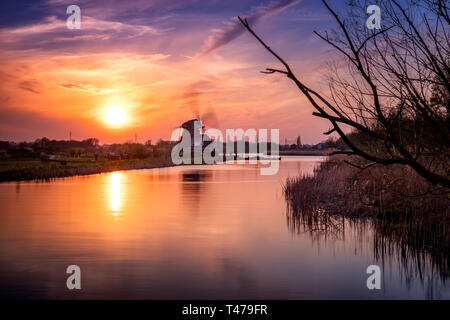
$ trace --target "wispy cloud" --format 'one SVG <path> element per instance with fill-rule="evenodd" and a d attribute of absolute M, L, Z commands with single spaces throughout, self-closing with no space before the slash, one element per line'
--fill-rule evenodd
<path fill-rule="evenodd" d="M 117 41 L 129 41 L 132 39 L 139 41 L 144 38 L 152 37 L 164 34 L 167 31 L 152 26 L 131 24 L 121 22 L 109 21 L 97 19 L 87 16 L 83 16 L 82 21 L 82 28 L 79 30 L 71 30 L 67 29 L 65 21 L 60 19 L 55 16 L 51 16 L 36 24 L 29 25 L 16 28 L 6 28 L 0 29 L 0 38 L 3 45 L 1 51 L 18 51 L 38 49 L 45 51 L 54 51 L 60 49 L 65 51 L 70 48 L 90 45 L 96 46 L 100 42 L 104 45 L 108 44 L 111 46 L 117 45 Z"/>
<path fill-rule="evenodd" d="M 79 83 L 63 82 L 58 85 L 58 86 L 64 88 L 64 89 L 81 91 L 88 92 L 94 94 L 108 94 L 113 93 L 119 91 L 119 90 L 114 88 L 110 89 L 103 89 L 96 86 L 90 83 Z"/>
<path fill-rule="evenodd" d="M 214 29 L 213 34 L 206 40 L 204 49 L 196 57 L 201 57 L 215 50 L 224 46 L 244 33 L 245 30 L 236 17 L 235 17 L 230 21 L 225 22 L 225 27 L 220 29 Z M 303 0 L 274 0 L 268 4 L 254 7 L 249 14 L 244 16 L 251 24 L 255 24 L 262 19 L 271 15 L 276 14 L 295 4 Z"/>
<path fill-rule="evenodd" d="M 19 88 L 23 90 L 31 92 L 36 94 L 40 94 L 40 92 L 35 89 L 35 86 L 36 84 L 34 80 L 29 80 L 31 81 L 23 81 L 19 83 Z"/>

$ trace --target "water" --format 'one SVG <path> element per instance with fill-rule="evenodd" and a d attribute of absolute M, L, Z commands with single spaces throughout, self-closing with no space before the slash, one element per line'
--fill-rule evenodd
<path fill-rule="evenodd" d="M 126 171 L 63 179 L 42 183 L 0 183 L 1 212 L 0 219 L 0 298 L 52 298 L 199 299 L 450 299 L 450 286 L 443 273 L 425 253 L 423 262 L 402 259 L 395 251 L 380 256 L 374 249 L 374 233 L 370 226 L 343 220 L 343 228 L 338 235 L 294 228 L 287 217 L 286 203 L 282 194 L 282 185 L 287 177 L 311 173 L 321 158 L 295 157 L 282 160 L 277 176 L 261 176 L 258 166 L 244 165 L 226 165 L 170 168 L 135 171 Z M 70 291 L 66 288 L 66 267 L 73 264 L 80 266 L 82 275 L 82 289 Z M 368 290 L 366 268 L 374 264 L 382 268 L 382 290 Z"/>

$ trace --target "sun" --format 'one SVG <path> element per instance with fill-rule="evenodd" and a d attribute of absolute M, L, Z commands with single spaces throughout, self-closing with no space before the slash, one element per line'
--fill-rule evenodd
<path fill-rule="evenodd" d="M 126 116 L 124 111 L 123 108 L 115 106 L 116 107 L 110 107 L 107 111 L 107 122 L 112 125 L 120 125 L 126 122 Z"/>

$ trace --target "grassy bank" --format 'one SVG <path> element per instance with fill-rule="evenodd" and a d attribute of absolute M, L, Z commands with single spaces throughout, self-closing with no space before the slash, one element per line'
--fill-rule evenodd
<path fill-rule="evenodd" d="M 42 161 L 38 159 L 26 159 L 0 160 L 0 182 L 11 181 L 40 180 L 48 180 L 53 178 L 92 174 L 120 170 L 143 169 L 147 169 L 172 166 L 171 158 L 161 157 L 155 157 L 157 158 L 117 160 L 96 160 L 89 158 L 65 158 L 64 162 L 58 161 Z"/>

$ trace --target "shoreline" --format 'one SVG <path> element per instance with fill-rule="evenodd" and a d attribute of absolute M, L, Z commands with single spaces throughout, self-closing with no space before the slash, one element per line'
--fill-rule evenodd
<path fill-rule="evenodd" d="M 279 151 L 279 156 L 327 156 L 331 153 L 330 152 L 329 150 L 319 151 L 321 150 L 290 150 L 288 151 Z"/>
<path fill-rule="evenodd" d="M 30 162 L 34 162 L 26 167 L 9 169 L 0 171 L 0 183 L 12 182 L 41 181 L 48 181 L 59 178 L 63 178 L 77 176 L 84 176 L 108 172 L 118 171 L 137 170 L 163 168 L 177 166 L 170 162 L 158 160 L 159 161 L 139 160 L 115 160 L 111 161 L 104 161 L 87 163 L 63 165 L 54 163 L 45 163 L 38 161 L 28 161 Z M 16 161 L 17 165 L 20 165 L 21 161 Z"/>
<path fill-rule="evenodd" d="M 170 159 L 153 159 L 112 160 L 106 160 L 94 161 L 90 159 L 75 159 L 67 161 L 67 164 L 63 164 L 59 161 L 49 162 L 45 162 L 35 159 L 27 159 L 0 161 L 0 183 L 10 182 L 33 181 L 49 181 L 53 179 L 70 177 L 75 176 L 84 176 L 108 172 L 119 171 L 152 169 L 174 167 L 179 166 L 173 164 Z M 296 153 L 289 152 L 279 155 L 284 157 L 297 156 L 327 156 L 326 152 L 300 152 Z"/>

